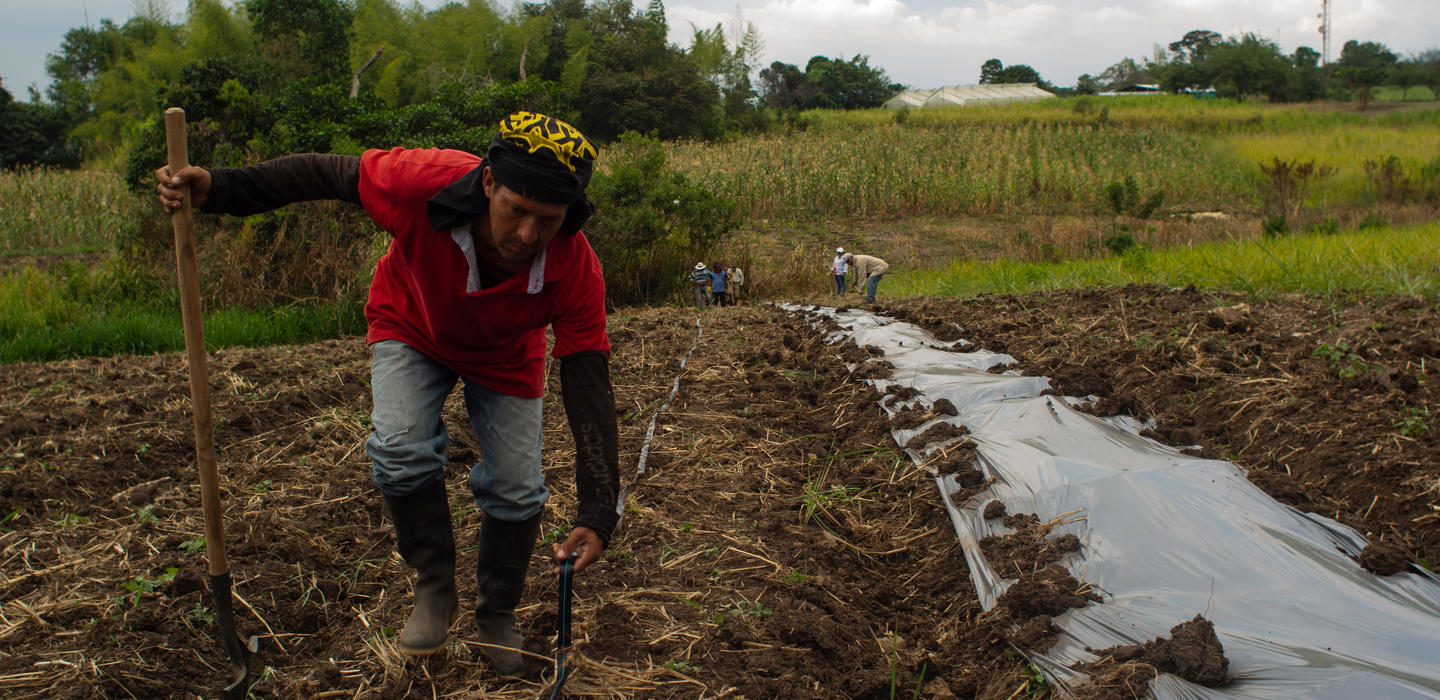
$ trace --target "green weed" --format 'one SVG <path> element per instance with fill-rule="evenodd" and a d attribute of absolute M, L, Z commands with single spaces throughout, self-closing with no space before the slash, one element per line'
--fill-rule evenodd
<path fill-rule="evenodd" d="M 154 579 L 142 574 L 129 581 L 122 584 L 122 588 L 128 591 L 128 595 L 122 595 L 118 602 L 122 608 L 127 602 L 132 607 L 138 604 L 139 599 L 145 594 L 152 593 L 160 588 L 169 584 L 175 579 L 179 569 L 175 567 L 170 567 L 165 569 L 164 573 Z"/>
<path fill-rule="evenodd" d="M 1404 415 L 1394 426 L 1399 429 L 1400 434 L 1407 437 L 1418 437 L 1429 432 L 1429 407 L 1407 407 Z"/>

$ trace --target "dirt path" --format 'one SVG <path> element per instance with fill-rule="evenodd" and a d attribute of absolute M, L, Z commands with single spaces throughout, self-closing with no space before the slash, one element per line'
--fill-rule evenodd
<path fill-rule="evenodd" d="M 1007 697 L 1037 688 L 1012 644 L 1034 649 L 1046 625 L 981 611 L 932 478 L 903 459 L 871 389 L 845 367 L 860 349 L 826 346 L 808 323 L 761 306 L 707 312 L 704 333 L 683 373 L 678 363 L 698 337 L 693 309 L 622 310 L 611 319 L 625 484 L 632 484 L 622 527 L 605 561 L 577 582 L 575 677 L 566 688 L 570 696 L 806 698 Z M 1400 561 L 1440 562 L 1440 468 L 1434 463 L 1440 326 L 1434 304 L 1407 300 L 1334 310 L 1301 298 L 1227 309 L 1236 300 L 1151 288 L 882 304 L 877 310 L 1016 357 L 1019 370 L 1053 377 L 1061 394 L 1102 396 L 1098 409 L 1157 419 L 1156 438 L 1234 460 L 1281 501 L 1332 516 L 1393 547 Z M 168 355 L 0 366 L 0 695 L 18 698 L 211 696 L 226 674 L 210 620 L 183 356 Z M 539 546 L 520 618 L 533 652 L 527 681 L 500 683 L 479 659 L 470 618 L 460 618 L 450 651 L 417 663 L 397 656 L 390 639 L 408 604 L 409 587 L 362 449 L 369 409 L 367 351 L 355 338 L 305 346 L 216 352 L 211 367 L 230 556 L 241 629 L 262 636 L 264 673 L 254 692 L 259 697 L 537 696 L 547 679 L 556 590 Z M 547 540 L 562 531 L 574 508 L 568 432 L 553 392 L 547 403 L 545 468 L 554 494 L 544 527 Z M 473 547 L 477 522 L 462 477 L 477 455 L 473 439 L 456 427 L 448 482 L 459 531 L 462 600 L 473 600 Z M 647 425 L 679 374 L 682 388 L 657 425 L 644 476 L 633 473 Z M 451 397 L 449 425 L 463 426 L 458 397 Z"/>

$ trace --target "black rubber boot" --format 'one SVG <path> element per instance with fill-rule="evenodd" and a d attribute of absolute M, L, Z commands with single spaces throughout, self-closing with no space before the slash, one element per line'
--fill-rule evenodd
<path fill-rule="evenodd" d="M 418 571 L 414 589 L 414 608 L 399 637 L 399 648 L 403 653 L 416 656 L 433 654 L 444 647 L 448 630 L 459 612 L 455 581 L 455 547 L 447 498 L 443 481 L 438 481 L 408 496 L 385 496 L 395 532 L 398 551 L 407 564 Z"/>
<path fill-rule="evenodd" d="M 523 648 L 523 636 L 516 625 L 515 609 L 521 598 L 532 552 L 539 533 L 541 515 L 523 521 L 511 522 L 485 515 L 482 521 L 477 559 L 477 604 L 475 612 L 479 640 L 486 644 L 482 649 L 499 676 L 516 676 L 523 670 L 523 657 L 517 650 Z"/>

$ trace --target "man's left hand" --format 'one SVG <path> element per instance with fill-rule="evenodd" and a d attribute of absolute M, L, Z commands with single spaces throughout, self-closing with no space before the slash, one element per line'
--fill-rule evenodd
<path fill-rule="evenodd" d="M 586 527 L 575 527 L 565 541 L 554 546 L 554 555 L 557 562 L 562 562 L 573 554 L 578 553 L 574 568 L 575 572 L 583 571 L 588 565 L 600 559 L 603 552 L 603 542 L 596 532 Z M 551 572 L 559 574 L 558 564 Z"/>

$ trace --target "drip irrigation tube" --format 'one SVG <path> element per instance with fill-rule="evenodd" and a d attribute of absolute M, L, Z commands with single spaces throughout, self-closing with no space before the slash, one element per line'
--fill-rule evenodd
<path fill-rule="evenodd" d="M 680 382 L 689 359 L 697 347 L 703 335 L 703 326 L 697 317 L 695 324 L 697 330 L 696 335 L 691 347 L 681 359 L 679 365 L 679 369 L 672 383 L 671 389 L 665 401 L 652 415 L 649 421 L 638 459 L 635 478 L 629 486 L 625 486 L 621 491 L 617 500 L 617 515 L 623 521 L 625 501 L 630 489 L 645 473 L 651 443 L 659 416 L 666 411 L 677 394 L 680 386 Z M 617 520 L 617 530 L 621 521 Z"/>

